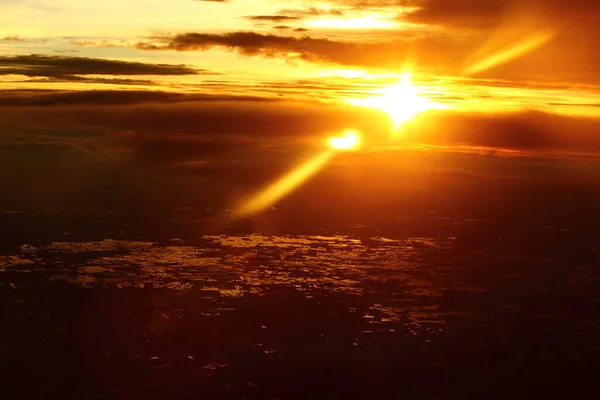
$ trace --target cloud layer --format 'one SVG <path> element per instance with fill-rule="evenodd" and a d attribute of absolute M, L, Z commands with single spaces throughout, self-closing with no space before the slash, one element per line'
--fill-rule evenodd
<path fill-rule="evenodd" d="M 86 146 L 77 143 L 77 148 L 103 149 L 103 153 L 133 154 L 141 160 L 180 163 L 209 157 L 216 160 L 230 153 L 237 157 L 254 152 L 279 150 L 293 153 L 311 148 L 322 148 L 327 137 L 344 129 L 353 128 L 363 132 L 364 150 L 397 146 L 429 145 L 446 147 L 448 151 L 463 151 L 464 146 L 531 153 L 600 156 L 600 119 L 568 117 L 532 111 L 528 112 L 495 114 L 466 113 L 450 111 L 425 113 L 406 125 L 395 139 L 391 140 L 389 134 L 389 121 L 384 114 L 378 111 L 347 106 L 325 106 L 319 103 L 293 103 L 281 101 L 258 101 L 254 99 L 189 95 L 155 92 L 91 92 L 55 93 L 49 92 L 32 93 L 12 92 L 6 105 L 0 111 L 1 131 L 5 148 L 15 146 L 25 152 L 32 143 L 50 145 L 54 148 L 70 146 L 66 137 L 78 136 L 79 127 L 84 127 Z M 64 134 L 73 130 L 73 135 Z"/>

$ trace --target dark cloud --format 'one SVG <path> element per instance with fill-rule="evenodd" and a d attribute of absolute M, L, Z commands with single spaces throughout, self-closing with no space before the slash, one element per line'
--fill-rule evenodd
<path fill-rule="evenodd" d="M 369 9 L 379 9 L 403 7 L 407 10 L 414 10 L 401 17 L 411 22 L 451 26 L 459 28 L 482 28 L 487 29 L 496 27 L 501 22 L 510 22 L 510 19 L 525 17 L 538 20 L 556 27 L 570 28 L 575 22 L 577 29 L 583 25 L 598 30 L 596 15 L 600 10 L 600 3 L 587 0 L 575 0 L 571 1 L 557 0 L 488 0 L 484 1 L 476 0 L 331 0 L 330 2 L 341 7 L 360 10 Z M 330 12 L 343 14 L 342 10 L 334 8 L 321 8 L 314 7 L 305 9 L 284 9 L 279 12 L 291 15 L 319 15 Z"/>
<path fill-rule="evenodd" d="M 102 148 L 102 154 L 113 149 L 115 154 L 130 155 L 145 162 L 176 162 L 208 157 L 217 158 L 227 154 L 233 157 L 240 157 L 235 153 L 272 148 L 300 149 L 307 146 L 318 147 L 325 136 L 354 125 L 362 129 L 383 129 L 384 124 L 377 123 L 376 112 L 331 106 L 325 107 L 319 103 L 305 103 L 234 101 L 223 99 L 219 101 L 197 101 L 173 102 L 169 100 L 132 104 L 107 105 L 91 104 L 85 96 L 93 96 L 97 93 L 84 93 L 78 97 L 66 93 L 55 98 L 62 98 L 63 102 L 44 106 L 26 105 L 36 103 L 23 101 L 21 106 L 0 107 L 0 131 L 5 139 L 9 137 L 29 137 L 25 142 L 32 143 L 31 132 L 35 132 L 36 141 L 51 144 L 54 154 L 57 145 L 65 145 L 64 132 L 74 127 L 95 127 L 99 135 L 86 139 L 86 148 Z M 16 98 L 45 98 L 51 94 L 13 92 L 13 105 Z M 128 92 L 110 94 L 114 100 L 120 94 L 127 98 Z M 26 151 L 26 147 L 19 146 L 21 154 Z M 95 147 L 89 141 L 95 142 Z"/>
<path fill-rule="evenodd" d="M 245 152 L 263 149 L 293 149 L 321 146 L 325 137 L 348 128 L 358 129 L 364 133 L 365 151 L 378 146 L 423 144 L 437 146 L 448 146 L 448 150 L 465 146 L 500 150 L 510 150 L 539 154 L 551 153 L 600 155 L 600 119 L 569 117 L 537 112 L 494 114 L 465 113 L 448 111 L 426 113 L 404 126 L 401 134 L 393 141 L 389 140 L 388 125 L 389 121 L 383 113 L 375 110 L 308 102 L 294 103 L 280 101 L 262 102 L 231 98 L 149 92 L 112 92 L 50 93 L 41 92 L 23 93 L 14 90 L 8 98 L 13 107 L 0 107 L 0 129 L 5 140 L 21 132 L 28 132 L 27 140 L 21 140 L 20 148 L 27 143 L 52 143 L 54 148 L 65 143 L 64 139 L 72 127 L 95 127 L 85 131 L 87 135 L 76 134 L 80 138 L 85 137 L 85 147 L 78 138 L 77 148 L 112 149 L 135 155 L 146 161 L 175 162 L 218 157 L 231 153 L 233 158 Z M 40 141 L 41 132 L 51 132 Z M 13 148 L 19 141 L 11 140 Z M 116 100 L 122 95 L 125 100 Z"/>
<path fill-rule="evenodd" d="M 104 84 L 121 85 L 137 85 L 152 86 L 157 84 L 151 80 L 138 79 L 116 78 L 94 78 L 82 76 L 70 76 L 66 75 L 58 78 L 43 78 L 29 79 L 22 82 L 35 83 L 48 83 L 71 82 Z"/>
<path fill-rule="evenodd" d="M 258 101 L 265 102 L 270 100 L 263 98 L 248 96 L 189 94 L 155 91 L 138 91 L 130 90 L 126 91 L 110 90 L 75 91 L 10 91 L 0 91 L 0 105 L 17 107 L 28 106 L 86 105 L 124 105 L 146 103 L 167 103 L 200 102 L 243 101 Z"/>
<path fill-rule="evenodd" d="M 346 128 L 358 128 L 365 134 L 363 151 L 339 155 L 310 182 L 317 182 L 325 176 L 331 177 L 327 184 L 319 184 L 307 201 L 322 203 L 324 188 L 336 194 L 329 199 L 330 204 L 367 195 L 373 198 L 373 210 L 379 209 L 382 199 L 391 199 L 389 192 L 401 185 L 436 188 L 426 198 L 446 198 L 460 192 L 466 200 L 477 198 L 483 193 L 490 198 L 495 197 L 489 189 L 495 189 L 503 202 L 507 191 L 494 180 L 482 187 L 482 180 L 492 176 L 523 181 L 524 186 L 537 179 L 546 183 L 562 179 L 572 185 L 575 180 L 597 188 L 599 164 L 588 161 L 600 154 L 599 122 L 537 113 L 495 115 L 447 113 L 423 115 L 419 125 L 408 126 L 397 140 L 390 140 L 386 129 L 387 121 L 381 113 L 356 108 L 327 106 L 323 104 L 271 102 L 223 102 L 148 103 L 112 106 L 75 103 L 42 107 L 0 107 L 0 184 L 4 190 L 2 200 L 18 210 L 23 204 L 54 209 L 91 209 L 103 206 L 127 215 L 143 212 L 139 221 L 145 221 L 165 209 L 165 204 L 156 201 L 157 194 L 170 200 L 175 208 L 190 204 L 198 206 L 200 199 L 219 197 L 221 207 L 238 204 L 245 195 L 253 193 L 322 150 L 328 136 Z M 469 194 L 461 184 L 452 189 L 448 182 L 475 180 Z M 422 203 L 424 197 L 404 196 L 392 199 L 398 208 L 398 199 L 409 198 Z M 575 169 L 570 166 L 578 163 L 589 165 Z M 506 212 L 503 203 L 493 209 Z M 185 186 L 172 185 L 187 179 Z M 169 220 L 178 214 L 167 212 Z M 583 173 L 596 176 L 593 181 Z M 346 191 L 352 181 L 353 191 Z"/>
<path fill-rule="evenodd" d="M 409 52 L 413 55 L 418 54 L 426 61 L 424 65 L 433 65 L 453 62 L 457 57 L 457 53 L 464 53 L 459 44 L 451 40 L 432 38 L 402 38 L 386 39 L 375 42 L 358 42 L 340 41 L 324 38 L 317 38 L 306 35 L 300 37 L 263 34 L 247 31 L 220 34 L 200 33 L 188 33 L 165 37 L 156 37 L 153 42 L 139 42 L 136 47 L 140 49 L 149 50 L 201 51 L 217 48 L 230 49 L 249 56 L 256 56 L 297 58 L 315 62 L 329 62 L 350 65 L 379 66 L 384 67 L 388 66 L 396 68 L 405 61 Z"/>
<path fill-rule="evenodd" d="M 281 30 L 292 30 L 295 32 L 308 32 L 308 29 L 299 27 L 300 28 L 295 28 L 291 26 L 285 25 L 279 25 L 271 27 L 274 29 Z"/>
<path fill-rule="evenodd" d="M 525 112 L 496 114 L 486 113 L 468 113 L 444 112 L 423 114 L 412 123 L 407 124 L 399 140 L 408 143 L 412 142 L 454 146 L 458 145 L 481 146 L 493 148 L 540 152 L 545 151 L 579 152 L 600 155 L 600 137 L 596 134 L 600 126 L 600 119 L 594 118 L 570 117 L 536 111 L 523 111 Z"/>
<path fill-rule="evenodd" d="M 121 132 L 110 137 L 111 144 L 119 148 L 132 150 L 137 160 L 145 162 L 158 163 L 168 162 L 173 163 L 189 162 L 201 158 L 214 158 L 226 153 L 234 153 L 249 147 L 254 147 L 254 143 L 241 136 L 230 136 L 198 135 L 186 133 L 175 135 L 171 134 L 128 132 Z"/>
<path fill-rule="evenodd" d="M 196 75 L 207 71 L 195 69 L 185 65 L 156 64 L 136 62 L 131 62 L 92 58 L 59 56 L 34 55 L 0 56 L 0 75 L 15 74 L 29 76 L 62 77 L 66 76 L 95 74 L 102 75 Z"/>
<path fill-rule="evenodd" d="M 0 115 L 4 123 L 24 124 L 23 115 L 30 115 L 28 122 L 39 125 L 62 126 L 81 125 L 103 126 L 114 130 L 143 132 L 161 134 L 240 135 L 251 137 L 305 137 L 357 124 L 366 129 L 372 123 L 361 122 L 365 117 L 375 113 L 342 107 L 325 107 L 318 103 L 301 103 L 233 101 L 223 99 L 222 101 L 162 102 L 107 106 L 91 105 L 82 100 L 79 106 L 74 103 L 42 107 L 22 106 L 3 109 Z"/>
<path fill-rule="evenodd" d="M 481 77 L 513 79 L 524 76 L 535 77 L 540 80 L 553 81 L 596 82 L 600 81 L 600 54 L 594 50 L 600 46 L 600 28 L 596 16 L 600 11 L 600 3 L 584 0 L 565 1 L 561 0 L 531 0 L 526 2 L 515 0 L 458 0 L 454 1 L 438 0 L 416 0 L 411 3 L 420 9 L 400 18 L 417 23 L 443 26 L 447 34 L 461 36 L 461 41 L 471 47 L 471 54 L 465 58 L 466 67 L 487 57 L 492 57 L 502 51 L 517 48 L 541 32 L 553 32 L 552 39 L 526 53 L 478 74 Z"/>
<path fill-rule="evenodd" d="M 102 127 L 71 125 L 73 126 L 33 127 L 15 127 L 9 135 L 4 131 L 0 138 L 0 153 L 8 153 L 12 156 L 24 156 L 47 157 L 69 155 L 83 155 L 93 153 L 105 153 L 111 150 L 105 146 L 104 140 L 110 135 L 110 130 Z"/>
<path fill-rule="evenodd" d="M 418 0 L 410 2 L 421 8 L 408 16 L 409 20 L 417 22 L 450 25 L 475 26 L 483 26 L 492 27 L 509 16 L 524 15 L 541 19 L 554 25 L 561 25 L 575 22 L 579 24 L 594 22 L 595 14 L 600 11 L 600 5 L 596 2 L 585 0 L 575 0 L 566 2 L 562 0 L 531 0 L 524 2 L 517 0 L 489 0 L 485 1 L 473 0 L 457 0 L 453 1 L 439 0 Z"/>

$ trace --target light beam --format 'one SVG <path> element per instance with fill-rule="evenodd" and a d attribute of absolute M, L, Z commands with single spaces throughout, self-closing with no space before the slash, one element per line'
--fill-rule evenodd
<path fill-rule="evenodd" d="M 525 55 L 537 49 L 549 41 L 554 37 L 555 33 L 550 30 L 541 30 L 527 35 L 511 45 L 511 46 L 496 51 L 484 58 L 474 63 L 463 70 L 463 74 L 468 75 L 476 74 Z"/>
<path fill-rule="evenodd" d="M 304 164 L 300 166 L 263 190 L 247 202 L 237 211 L 236 216 L 251 215 L 262 211 L 279 200 L 299 186 L 316 173 L 335 155 L 336 151 L 331 148 L 321 153 Z"/>
<path fill-rule="evenodd" d="M 360 135 L 358 131 L 352 130 L 345 130 L 344 135 L 329 138 L 328 143 L 331 148 L 324 151 L 293 170 L 274 183 L 264 189 L 245 203 L 234 213 L 234 217 L 257 214 L 278 201 L 286 195 L 294 190 L 324 167 L 333 157 L 341 151 L 348 151 L 356 149 L 360 142 Z"/>

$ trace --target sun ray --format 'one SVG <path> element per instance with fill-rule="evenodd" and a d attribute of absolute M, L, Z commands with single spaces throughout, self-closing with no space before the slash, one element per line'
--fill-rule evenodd
<path fill-rule="evenodd" d="M 235 214 L 237 216 L 250 215 L 258 213 L 272 205 L 299 186 L 316 173 L 334 156 L 335 152 L 333 149 L 328 149 L 292 171 L 274 183 L 263 190 L 244 204 Z"/>
<path fill-rule="evenodd" d="M 472 64 L 463 70 L 463 74 L 470 75 L 485 71 L 498 65 L 503 64 L 515 59 L 523 56 L 535 50 L 550 41 L 555 35 L 554 31 L 546 30 L 541 30 L 529 34 L 518 41 L 513 43 L 508 47 L 497 50 L 486 57 Z"/>
<path fill-rule="evenodd" d="M 356 149 L 360 142 L 360 133 L 354 130 L 346 130 L 342 136 L 332 137 L 328 139 L 329 148 L 309 160 L 261 191 L 241 206 L 233 215 L 236 217 L 255 214 L 264 210 L 294 190 L 314 175 L 320 170 L 337 154 L 341 151 L 348 151 Z"/>

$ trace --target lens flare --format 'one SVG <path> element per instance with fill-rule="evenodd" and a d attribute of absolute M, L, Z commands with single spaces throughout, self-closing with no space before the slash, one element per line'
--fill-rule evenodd
<path fill-rule="evenodd" d="M 339 150 L 350 150 L 354 149 L 358 146 L 359 142 L 359 136 L 357 132 L 352 130 L 347 130 L 343 136 L 331 137 L 329 140 L 329 145 L 333 148 Z"/>
<path fill-rule="evenodd" d="M 234 213 L 236 217 L 255 214 L 260 212 L 267 208 L 295 189 L 321 169 L 333 156 L 336 152 L 332 148 L 321 153 L 304 164 L 289 173 L 276 182 L 266 188 L 248 201 Z"/>
<path fill-rule="evenodd" d="M 463 74 L 470 75 L 481 72 L 523 56 L 535 50 L 551 40 L 555 35 L 554 31 L 546 30 L 542 30 L 528 34 L 516 42 L 512 43 L 511 46 L 498 50 L 471 65 L 463 70 Z"/>
<path fill-rule="evenodd" d="M 319 171 L 337 154 L 341 151 L 347 151 L 355 149 L 360 145 L 360 132 L 353 130 L 345 130 L 343 135 L 329 138 L 328 142 L 331 148 L 322 152 L 290 172 L 251 198 L 247 201 L 233 213 L 233 217 L 256 214 L 264 210 L 294 190 Z"/>

